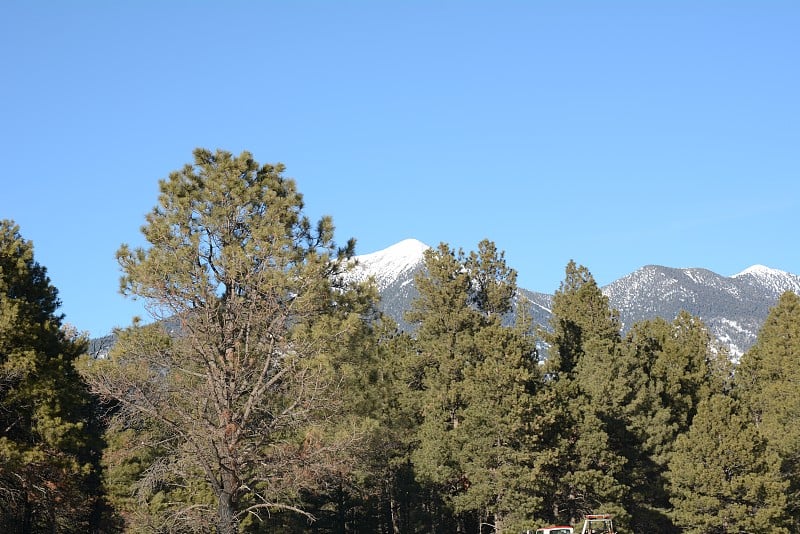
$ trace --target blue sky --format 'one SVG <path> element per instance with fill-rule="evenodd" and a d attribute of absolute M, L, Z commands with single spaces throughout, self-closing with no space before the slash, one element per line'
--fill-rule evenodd
<path fill-rule="evenodd" d="M 143 307 L 117 294 L 120 273 L 114 256 L 121 243 L 143 244 L 138 230 L 157 199 L 158 181 L 190 161 L 194 147 L 252 152 L 259 162 L 283 162 L 305 197 L 308 216 L 333 215 L 339 242 L 355 236 L 358 254 L 376 251 L 409 237 L 471 250 L 485 237 L 497 243 L 524 288 L 549 293 L 557 289 L 569 259 L 587 266 L 602 286 L 647 264 L 708 268 L 727 277 L 757 263 L 800 274 L 800 33 L 800 3 L 771 1 L 349 1 L 185 1 L 53 2 L 12 0 L 4 2 L 0 24 L 0 159 L 0 218 L 15 219 L 60 292 L 66 320 L 95 337 L 127 324 Z"/>

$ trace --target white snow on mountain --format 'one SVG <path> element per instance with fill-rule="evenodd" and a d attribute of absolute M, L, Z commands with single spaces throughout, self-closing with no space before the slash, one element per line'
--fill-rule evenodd
<path fill-rule="evenodd" d="M 379 290 L 383 289 L 402 276 L 411 272 L 423 262 L 423 255 L 429 246 L 415 239 L 405 239 L 385 249 L 372 253 L 355 256 L 357 264 L 352 273 L 356 279 L 362 280 L 369 276 L 374 276 Z"/>
<path fill-rule="evenodd" d="M 751 266 L 737 274 L 733 275 L 733 277 L 738 277 L 749 274 L 757 276 L 775 274 L 785 274 L 784 272 L 779 270 L 768 267 L 760 264 L 756 264 Z"/>
<path fill-rule="evenodd" d="M 754 265 L 731 277 L 734 278 L 748 281 L 749 283 L 760 286 L 773 292 L 776 296 L 788 291 L 792 291 L 796 293 L 800 293 L 800 276 L 780 270 L 761 265 Z"/>
<path fill-rule="evenodd" d="M 703 268 L 672 268 L 654 265 L 648 265 L 602 288 L 612 308 L 619 310 L 621 323 L 628 327 L 638 321 L 659 316 L 672 321 L 682 309 L 701 318 L 715 337 L 728 348 L 734 362 L 755 342 L 760 325 L 782 292 L 790 290 L 800 293 L 800 276 L 761 265 L 755 265 L 734 276 L 725 277 Z M 415 239 L 406 239 L 383 250 L 354 257 L 356 265 L 349 275 L 354 279 L 360 281 L 373 277 L 384 300 L 383 305 L 400 325 L 403 311 L 413 297 L 413 276 L 423 265 L 425 252 L 429 246 Z M 537 324 L 547 327 L 550 319 L 550 295 L 538 294 L 518 288 L 529 295 Z"/>

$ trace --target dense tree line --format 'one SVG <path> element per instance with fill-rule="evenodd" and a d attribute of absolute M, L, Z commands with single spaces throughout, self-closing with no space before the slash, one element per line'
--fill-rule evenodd
<path fill-rule="evenodd" d="M 444 243 L 425 253 L 426 270 L 415 279 L 419 295 L 405 318 L 415 329 L 406 333 L 378 312 L 378 294 L 372 282 L 352 282 L 354 241 L 337 247 L 330 216 L 313 223 L 303 213 L 303 198 L 281 165 L 259 165 L 250 155 L 197 149 L 192 162 L 160 182 L 161 194 L 143 229 L 147 248 L 119 248 L 123 293 L 145 300 L 156 321 L 123 329 L 107 359 L 85 357 L 87 340 L 62 321 L 57 293 L 13 221 L 0 223 L 0 523 L 6 532 L 363 532 L 514 533 L 552 523 L 579 524 L 585 513 L 614 513 L 620 532 L 699 533 L 800 532 L 793 520 L 800 509 L 800 296 L 787 292 L 772 310 L 754 347 L 735 366 L 699 319 L 688 314 L 636 323 L 623 335 L 619 319 L 586 267 L 570 262 L 553 300 L 551 328 L 536 332 L 516 287 L 516 273 L 489 239 L 467 252 Z"/>

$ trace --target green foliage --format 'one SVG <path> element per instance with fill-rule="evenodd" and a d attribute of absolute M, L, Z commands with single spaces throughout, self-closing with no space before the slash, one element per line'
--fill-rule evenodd
<path fill-rule="evenodd" d="M 44 268 L 34 260 L 32 244 L 21 237 L 18 226 L 4 219 L 0 224 L 0 428 L 4 429 L 0 437 L 0 524 L 5 532 L 25 532 L 49 529 L 69 531 L 88 529 L 97 519 L 96 515 L 101 505 L 96 457 L 100 446 L 92 414 L 92 406 L 85 387 L 74 367 L 74 361 L 86 348 L 86 339 L 62 324 L 63 316 L 55 313 L 60 304 L 56 288 L 52 286 Z"/>
<path fill-rule="evenodd" d="M 553 299 L 552 314 L 552 331 L 544 336 L 549 348 L 545 369 L 549 378 L 548 386 L 539 396 L 538 403 L 548 415 L 549 421 L 543 435 L 548 452 L 540 461 L 540 490 L 544 503 L 542 517 L 549 522 L 575 522 L 587 513 L 619 511 L 628 489 L 622 481 L 626 459 L 612 439 L 613 426 L 617 422 L 620 399 L 613 397 L 620 391 L 617 371 L 620 339 L 620 328 L 617 313 L 609 308 L 607 300 L 586 268 L 571 262 L 566 267 L 565 278 Z"/>
<path fill-rule="evenodd" d="M 544 336 L 549 345 L 547 371 L 561 378 L 569 378 L 589 348 L 597 352 L 604 351 L 609 352 L 613 346 L 619 342 L 621 328 L 617 312 L 609 308 L 608 299 L 602 294 L 593 277 L 587 268 L 570 261 L 565 270 L 565 277 L 553 298 L 551 322 L 552 331 Z"/>
<path fill-rule="evenodd" d="M 355 243 L 339 248 L 333 243 L 333 221 L 325 216 L 314 226 L 303 214 L 303 200 L 293 180 L 283 177 L 283 165 L 258 165 L 247 151 L 236 157 L 227 152 L 196 149 L 193 162 L 160 182 L 160 198 L 142 230 L 150 248 L 131 249 L 124 244 L 118 252 L 124 293 L 145 300 L 159 322 L 147 327 L 134 326 L 122 333 L 109 361 L 87 367 L 86 375 L 96 392 L 120 407 L 114 416 L 121 431 L 132 430 L 148 439 L 146 452 L 134 459 L 145 467 L 137 477 L 138 497 L 150 510 L 156 505 L 175 517 L 185 517 L 184 526 L 214 524 L 220 533 L 235 532 L 245 518 L 265 518 L 278 509 L 309 515 L 301 507 L 302 494 L 315 489 L 332 475 L 349 471 L 353 458 L 351 450 L 364 433 L 360 423 L 350 424 L 345 409 L 358 408 L 356 400 L 341 395 L 343 385 L 357 387 L 356 371 L 372 346 L 369 341 L 375 290 L 347 285 L 343 277 Z"/>
<path fill-rule="evenodd" d="M 766 441 L 749 418 L 741 413 L 738 403 L 730 397 L 718 394 L 699 403 L 696 415 L 688 432 L 678 436 L 669 469 L 675 523 L 685 532 L 701 534 L 752 532 L 787 533 L 786 492 L 787 484 L 780 476 L 780 461 L 776 454 L 769 452 Z"/>
<path fill-rule="evenodd" d="M 425 254 L 427 271 L 416 278 L 418 295 L 405 319 L 417 327 L 414 338 L 377 312 L 375 285 L 353 283 L 347 275 L 355 242 L 337 248 L 329 216 L 312 225 L 303 213 L 303 198 L 281 165 L 260 165 L 249 155 L 197 149 L 193 162 L 160 182 L 160 197 L 142 229 L 148 248 L 119 248 L 122 293 L 145 300 L 156 321 L 118 331 L 118 341 L 108 360 L 81 359 L 80 372 L 103 401 L 108 418 L 102 460 L 107 497 L 129 532 L 487 532 L 516 532 L 547 523 L 579 523 L 584 513 L 612 513 L 622 532 L 799 532 L 791 520 L 800 510 L 800 296 L 784 294 L 735 372 L 700 320 L 683 311 L 671 322 L 659 318 L 634 325 L 623 340 L 619 318 L 587 269 L 570 262 L 552 304 L 552 329 L 541 335 L 548 352 L 540 367 L 527 313 L 517 313 L 518 324 L 506 322 L 517 295 L 516 273 L 488 239 L 468 254 L 443 244 Z M 0 525 L 8 532 L 114 530 L 101 498 L 96 410 L 73 363 L 86 350 L 86 340 L 62 324 L 57 293 L 13 222 L 0 221 Z"/>
<path fill-rule="evenodd" d="M 800 379 L 800 297 L 793 292 L 785 292 L 770 312 L 759 334 L 756 344 L 743 356 L 736 370 L 734 393 L 742 402 L 752 419 L 768 442 L 771 450 L 780 456 L 782 463 L 782 473 L 790 481 L 789 496 L 790 511 L 795 518 L 800 511 L 800 390 L 797 386 Z"/>
<path fill-rule="evenodd" d="M 438 491 L 462 522 L 475 518 L 491 521 L 497 531 L 520 528 L 530 519 L 537 503 L 531 491 L 531 469 L 534 463 L 535 438 L 531 431 L 534 419 L 533 395 L 540 379 L 529 325 L 504 326 L 501 319 L 509 313 L 516 288 L 516 273 L 505 265 L 503 256 L 490 241 L 482 241 L 478 250 L 467 256 L 461 251 L 457 253 L 444 244 L 425 254 L 427 273 L 416 279 L 419 294 L 405 320 L 418 325 L 415 347 L 405 368 L 413 370 L 407 383 L 409 395 L 414 397 L 419 423 L 415 434 L 416 442 L 411 457 L 418 479 Z"/>
<path fill-rule="evenodd" d="M 673 530 L 668 517 L 670 505 L 668 489 L 664 474 L 672 454 L 676 437 L 688 431 L 699 404 L 713 393 L 723 392 L 725 380 L 725 366 L 719 363 L 719 358 L 726 355 L 716 351 L 705 325 L 698 319 L 682 311 L 672 323 L 660 318 L 635 324 L 626 337 L 623 350 L 632 367 L 623 376 L 631 395 L 624 408 L 630 444 L 626 454 L 629 460 L 626 470 L 626 479 L 631 487 L 629 508 L 635 517 L 634 526 L 640 529 Z"/>

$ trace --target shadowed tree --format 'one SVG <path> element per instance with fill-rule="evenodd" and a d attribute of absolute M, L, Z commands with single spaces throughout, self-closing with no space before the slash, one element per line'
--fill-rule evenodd
<path fill-rule="evenodd" d="M 629 461 L 625 471 L 627 483 L 632 487 L 628 506 L 634 516 L 633 526 L 639 531 L 657 530 L 663 532 L 675 531 L 676 527 L 671 524 L 668 514 L 670 507 L 668 485 L 664 477 L 672 454 L 676 438 L 688 431 L 696 412 L 699 403 L 715 393 L 722 393 L 730 367 L 726 352 L 715 349 L 711 336 L 702 321 L 683 311 L 671 323 L 659 318 L 634 324 L 624 341 L 623 353 L 630 366 L 619 378 L 631 395 L 623 405 L 628 442 L 625 454 Z"/>
<path fill-rule="evenodd" d="M 782 461 L 781 470 L 785 478 L 790 481 L 789 494 L 790 513 L 796 518 L 800 512 L 800 386 L 800 296 L 792 292 L 785 292 L 771 310 L 759 333 L 756 344 L 742 357 L 736 371 L 734 383 L 734 394 L 740 399 L 751 418 L 768 441 L 771 450 L 777 453 Z M 800 532 L 800 527 L 796 526 L 794 532 Z"/>
<path fill-rule="evenodd" d="M 91 402 L 86 388 L 72 363 L 85 351 L 88 342 L 62 323 L 64 317 L 57 313 L 60 302 L 44 268 L 34 260 L 32 244 L 20 236 L 18 225 L 4 219 L 0 224 L 0 522 L 3 532 L 89 531 L 92 526 L 92 513 L 99 503 L 99 483 L 97 467 L 100 445 L 93 422 Z"/>
<path fill-rule="evenodd" d="M 768 451 L 767 442 L 747 416 L 741 414 L 739 404 L 730 397 L 718 394 L 699 403 L 697 413 L 688 432 L 679 436 L 676 441 L 669 465 L 674 520 L 683 532 L 698 534 L 719 534 L 753 532 L 788 533 L 788 515 L 786 511 L 786 482 L 780 476 L 780 460 L 776 453 Z"/>

